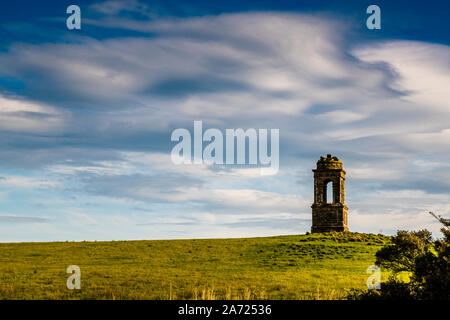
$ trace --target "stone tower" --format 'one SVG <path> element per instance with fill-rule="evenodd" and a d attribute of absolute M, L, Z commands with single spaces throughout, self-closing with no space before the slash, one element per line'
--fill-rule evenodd
<path fill-rule="evenodd" d="M 312 226 L 311 233 L 338 231 L 348 231 L 347 220 L 347 212 L 348 208 L 345 204 L 345 176 L 346 172 L 343 169 L 342 161 L 328 154 L 326 158 L 322 157 L 318 160 L 316 169 L 312 170 L 314 173 L 314 202 L 312 206 Z M 327 197 L 327 189 L 329 183 L 332 191 Z"/>

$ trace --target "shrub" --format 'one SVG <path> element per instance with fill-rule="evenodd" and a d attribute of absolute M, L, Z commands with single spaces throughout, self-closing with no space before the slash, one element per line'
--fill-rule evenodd
<path fill-rule="evenodd" d="M 404 300 L 408 299 L 421 300 L 448 300 L 450 297 L 449 257 L 450 249 L 449 239 L 450 241 L 450 220 L 435 215 L 431 213 L 434 216 L 445 226 L 441 230 L 444 235 L 442 240 L 433 240 L 430 232 L 426 230 L 415 231 L 411 232 L 405 231 L 398 231 L 396 236 L 392 238 L 392 244 L 382 248 L 376 254 L 376 264 L 381 267 L 391 272 L 389 280 L 381 284 L 380 290 L 353 291 L 348 296 L 349 299 L 400 299 Z M 410 277 L 408 282 L 399 280 L 399 275 L 405 273 Z"/>

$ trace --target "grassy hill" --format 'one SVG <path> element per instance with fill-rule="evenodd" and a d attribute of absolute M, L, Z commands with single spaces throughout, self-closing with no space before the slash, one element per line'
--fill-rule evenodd
<path fill-rule="evenodd" d="M 390 241 L 388 237 L 381 235 L 350 233 L 330 233 L 256 238 L 133 241 L 89 242 L 13 243 L 0 244 L 0 299 L 344 299 L 348 290 L 354 288 L 364 288 L 367 279 L 366 268 L 374 263 L 376 251 Z M 67 290 L 66 285 L 68 265 L 78 265 L 81 269 L 81 290 Z"/>

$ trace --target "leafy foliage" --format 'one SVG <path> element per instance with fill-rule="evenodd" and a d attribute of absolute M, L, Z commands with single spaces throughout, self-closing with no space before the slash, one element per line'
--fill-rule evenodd
<path fill-rule="evenodd" d="M 376 264 L 381 267 L 391 272 L 391 274 L 388 281 L 381 284 L 381 290 L 369 290 L 361 292 L 354 292 L 348 297 L 352 299 L 391 299 L 436 300 L 448 300 L 450 296 L 449 258 L 450 248 L 449 242 L 450 238 L 450 233 L 449 229 L 450 221 L 432 213 L 431 214 L 435 217 L 445 226 L 441 230 L 444 235 L 443 239 L 433 240 L 430 232 L 426 230 L 422 230 L 414 232 L 402 231 L 398 231 L 397 236 L 392 238 L 392 244 L 380 249 L 376 254 Z M 399 275 L 406 272 L 410 279 L 407 282 L 399 280 Z"/>

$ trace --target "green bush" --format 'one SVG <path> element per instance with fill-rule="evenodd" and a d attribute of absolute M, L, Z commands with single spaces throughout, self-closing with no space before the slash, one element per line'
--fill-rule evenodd
<path fill-rule="evenodd" d="M 396 236 L 392 238 L 392 244 L 382 248 L 376 254 L 376 264 L 385 270 L 389 271 L 390 275 L 388 281 L 381 283 L 381 290 L 352 291 L 347 298 L 352 299 L 376 299 L 429 300 L 448 300 L 450 296 L 449 258 L 450 248 L 449 242 L 450 236 L 449 228 L 450 220 L 438 217 L 433 214 L 445 227 L 440 230 L 445 234 L 442 240 L 433 240 L 430 232 L 426 230 L 422 230 L 413 232 L 403 231 L 398 231 Z M 403 281 L 399 280 L 399 275 L 406 273 L 409 277 L 409 281 Z"/>

